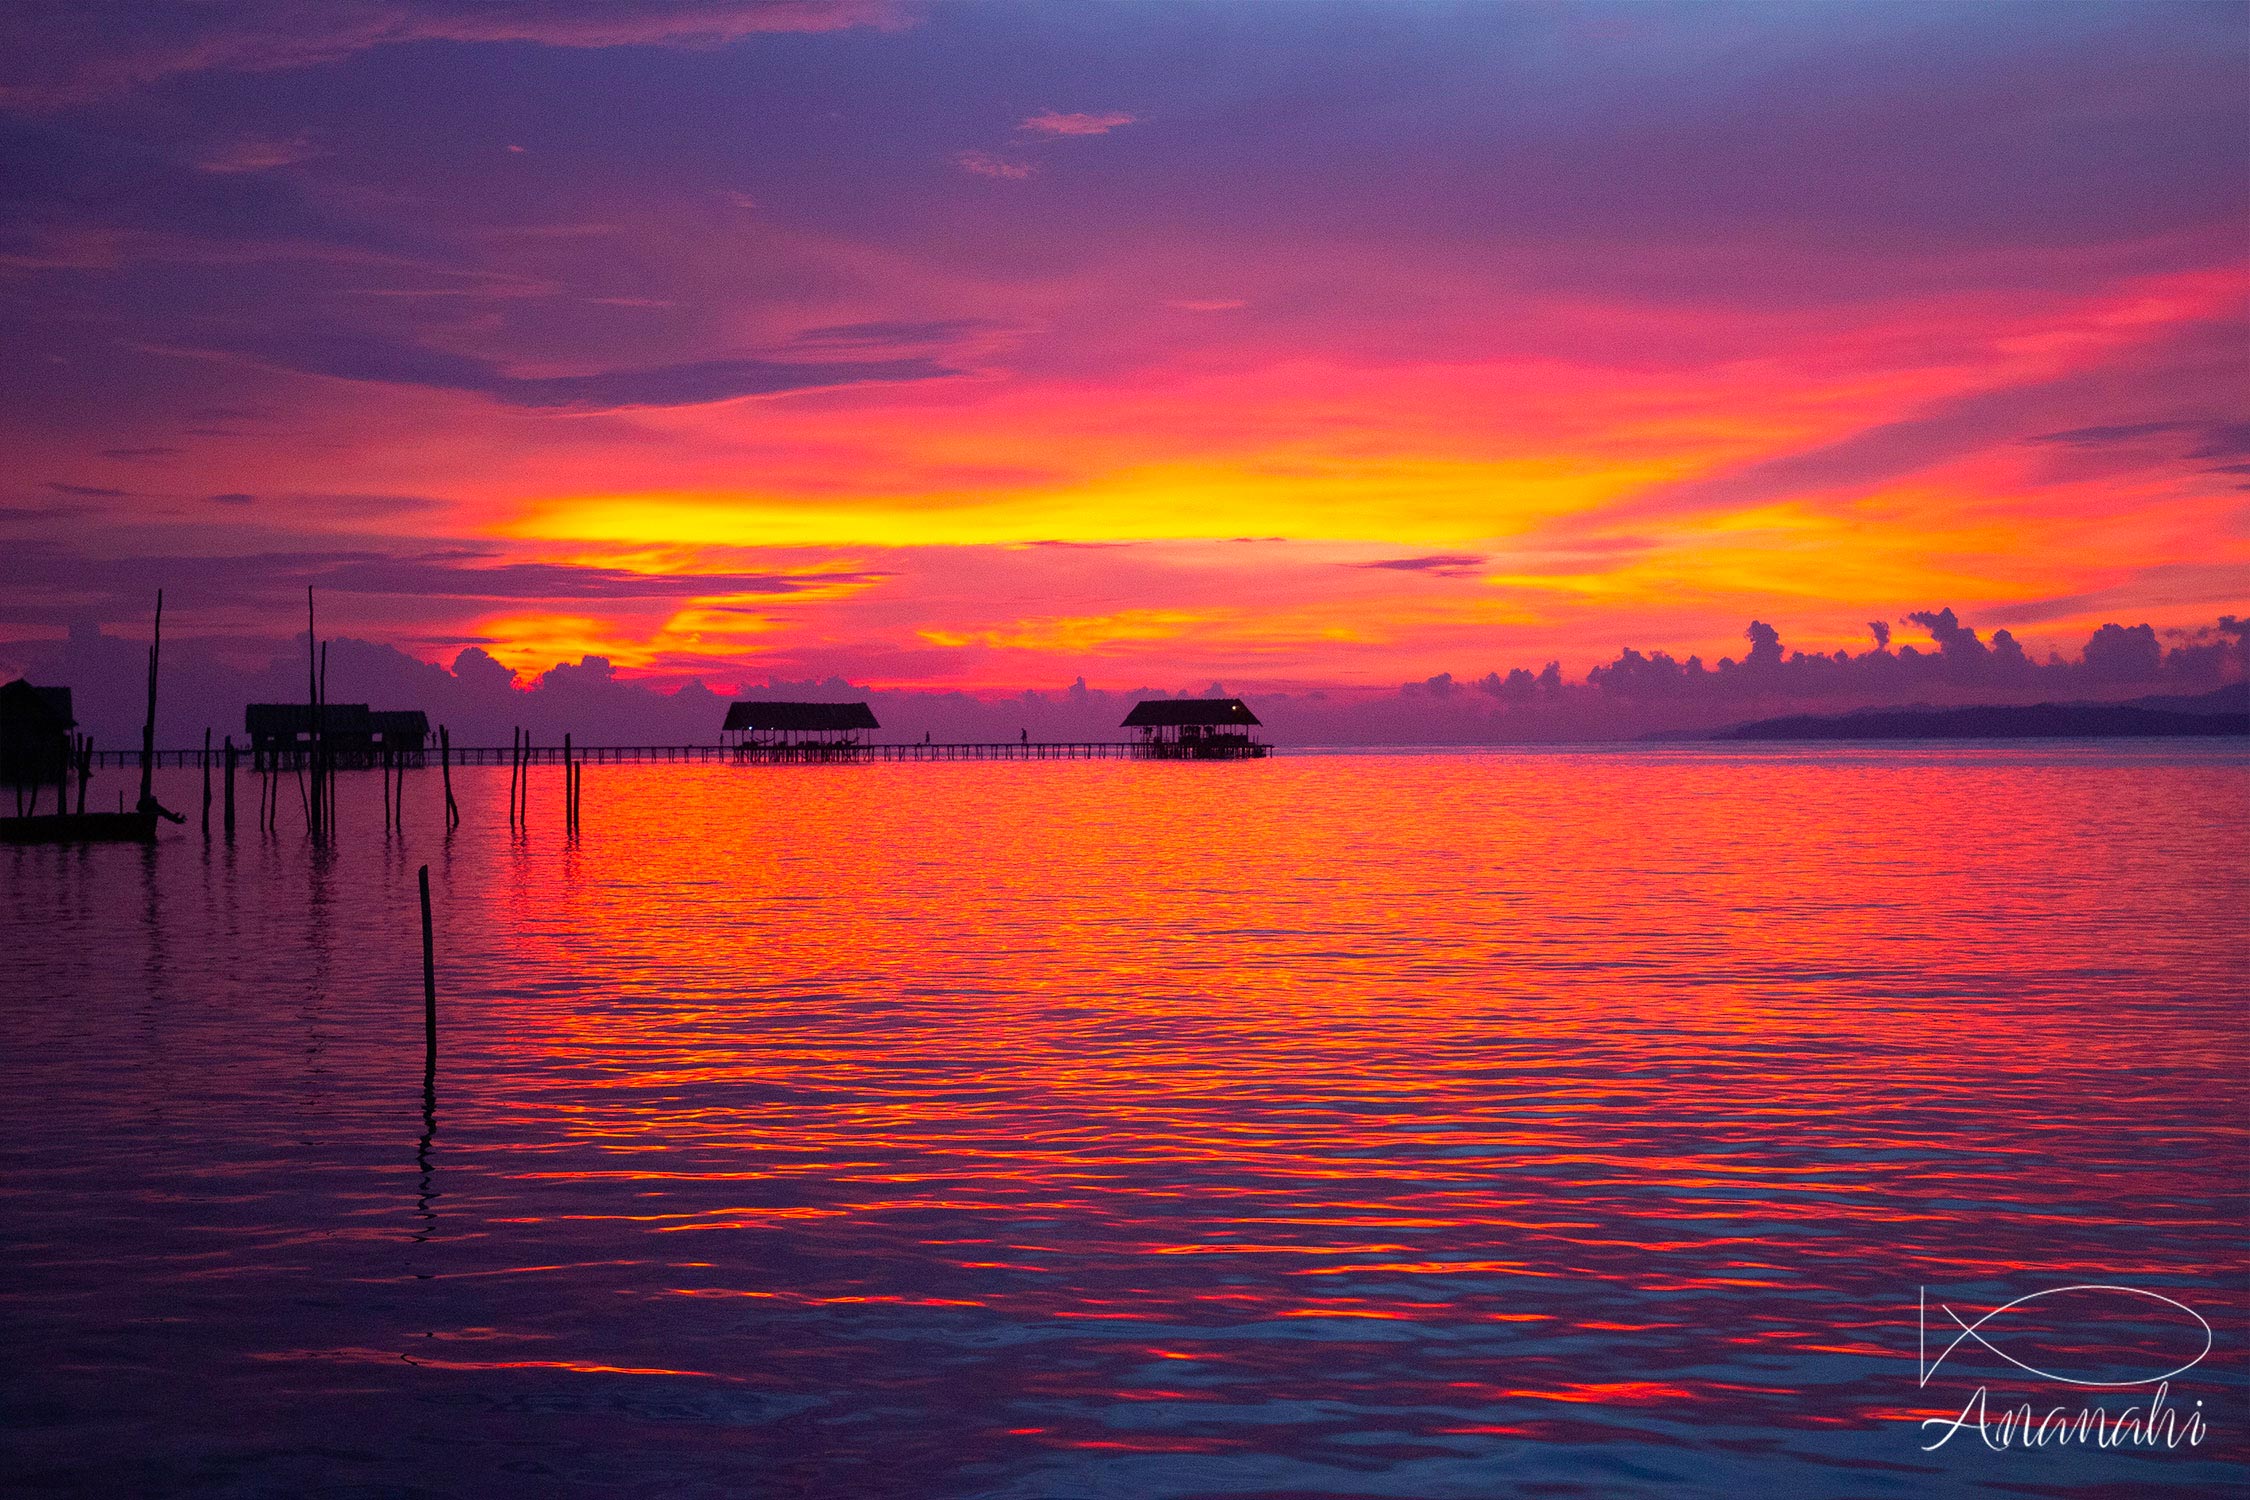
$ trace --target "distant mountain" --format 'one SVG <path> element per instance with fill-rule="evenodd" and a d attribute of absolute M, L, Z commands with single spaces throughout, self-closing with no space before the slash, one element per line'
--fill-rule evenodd
<path fill-rule="evenodd" d="M 1714 732 L 1710 738 L 1741 741 L 1832 740 L 2196 737 L 2250 735 L 2250 684 L 2237 683 L 2198 696 L 2164 695 L 2114 703 L 2043 703 L 2027 705 L 1985 705 L 1944 708 L 1921 706 L 1857 711 L 1838 715 L 1796 715 L 1754 721 Z"/>

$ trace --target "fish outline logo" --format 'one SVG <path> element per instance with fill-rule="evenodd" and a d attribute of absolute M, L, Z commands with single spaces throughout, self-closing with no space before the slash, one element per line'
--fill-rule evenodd
<path fill-rule="evenodd" d="M 1932 1360 L 1929 1355 L 1927 1286 L 1918 1287 L 1918 1388 L 1926 1388 L 1929 1379 L 1964 1340 L 1970 1340 L 2010 1364 L 2038 1378 L 2089 1389 L 2122 1389 L 2161 1384 L 2194 1368 L 2210 1353 L 2215 1341 L 2211 1325 L 2195 1309 L 2160 1292 L 2114 1284 L 2075 1284 L 2033 1292 L 1992 1309 L 1969 1323 L 1948 1304 L 1940 1303 L 1940 1309 L 1958 1330 Z M 2101 1381 L 2081 1379 L 2044 1370 L 2017 1358 L 1986 1338 L 1982 1330 L 1995 1319 L 2029 1303 L 2073 1292 L 2113 1293 L 2158 1302 L 2186 1314 L 2203 1333 L 2203 1347 L 2183 1363 L 2160 1374 L 2126 1380 Z"/>

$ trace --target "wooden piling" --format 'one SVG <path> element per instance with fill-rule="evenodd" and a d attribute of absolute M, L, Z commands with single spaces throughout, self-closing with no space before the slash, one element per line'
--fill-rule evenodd
<path fill-rule="evenodd" d="M 82 816 L 85 812 L 85 806 L 93 759 L 91 735 L 79 737 L 77 812 Z"/>
<path fill-rule="evenodd" d="M 207 726 L 204 735 L 202 754 L 202 790 L 201 823 L 203 837 L 207 843 L 210 835 L 210 818 L 213 799 L 211 753 L 211 729 Z"/>
<path fill-rule="evenodd" d="M 149 669 L 140 765 L 141 775 L 140 806 L 145 809 L 153 803 L 153 783 L 155 720 L 163 593 L 160 588 L 157 595 L 155 619 L 148 656 Z"/>
<path fill-rule="evenodd" d="M 563 738 L 563 752 L 565 819 L 566 832 L 575 832 L 577 824 L 576 815 L 575 770 L 572 737 L 567 731 Z"/>
<path fill-rule="evenodd" d="M 387 833 L 393 825 L 393 818 L 391 794 L 391 751 L 386 747 L 379 752 L 377 759 L 377 766 L 382 784 L 384 827 Z"/>
<path fill-rule="evenodd" d="M 320 739 L 320 655 L 316 626 L 313 587 L 307 586 L 308 648 L 308 735 L 305 759 L 310 763 L 313 785 L 311 794 L 306 795 L 300 771 L 300 789 L 306 811 L 308 832 L 317 838 L 319 832 L 317 755 Z"/>
<path fill-rule="evenodd" d="M 457 826 L 460 820 L 459 810 L 455 801 L 450 774 L 450 764 L 451 756 L 449 731 L 442 723 L 439 727 L 442 772 L 446 814 L 446 824 L 449 829 Z"/>
<path fill-rule="evenodd" d="M 315 785 L 318 792 L 322 833 L 333 834 L 335 804 L 334 765 L 325 737 L 325 712 L 327 701 L 325 688 L 327 643 L 322 642 L 319 649 L 318 694 L 315 716 L 315 756 L 316 762 Z"/>
<path fill-rule="evenodd" d="M 437 1019 L 434 968 L 434 942 L 429 873 L 427 864 L 420 866 L 418 878 L 420 898 L 424 994 L 425 1004 L 426 1082 L 434 1078 L 437 1044 Z"/>
<path fill-rule="evenodd" d="M 235 777 L 237 766 L 237 749 L 232 745 L 231 734 L 225 737 L 224 748 L 225 771 L 223 813 L 223 829 L 228 840 L 232 840 L 235 830 Z"/>

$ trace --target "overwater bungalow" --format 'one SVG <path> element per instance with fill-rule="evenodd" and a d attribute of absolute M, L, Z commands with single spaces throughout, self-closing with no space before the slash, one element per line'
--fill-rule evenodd
<path fill-rule="evenodd" d="M 429 719 L 423 710 L 376 710 L 370 712 L 373 743 L 378 752 L 386 752 L 395 757 L 406 757 L 410 764 L 418 762 L 426 749 L 430 734 Z"/>
<path fill-rule="evenodd" d="M 866 702 L 840 703 L 765 701 L 739 701 L 731 704 L 721 730 L 725 739 L 743 758 L 846 758 L 860 748 L 859 731 L 881 727 Z"/>
<path fill-rule="evenodd" d="M 69 759 L 71 730 L 75 727 L 70 687 L 40 687 L 19 678 L 0 687 L 0 782 L 20 786 L 44 786 L 55 783 L 63 774 Z"/>
<path fill-rule="evenodd" d="M 418 764 L 426 751 L 430 731 L 426 714 L 420 710 L 373 710 L 365 703 L 328 703 L 320 709 L 320 733 L 335 766 L 346 767 L 382 764 L 387 754 L 406 757 L 409 764 Z M 245 707 L 245 728 L 251 740 L 254 767 L 281 765 L 311 749 L 315 724 L 314 709 L 303 703 L 260 703 Z"/>
<path fill-rule="evenodd" d="M 163 594 L 159 589 L 147 663 L 146 714 L 142 734 L 139 798 L 133 809 L 107 812 L 85 810 L 93 755 L 88 741 L 71 742 L 74 722 L 69 689 L 37 687 L 21 679 L 0 688 L 0 750 L 5 752 L 9 779 L 26 778 L 17 784 L 21 802 L 15 816 L 0 816 L 0 844 L 42 844 L 153 840 L 159 818 L 180 824 L 186 818 L 165 808 L 153 793 L 154 746 L 159 670 Z M 53 785 L 54 810 L 45 814 L 36 810 L 42 785 Z M 70 809 L 70 771 L 76 769 L 76 810 Z"/>
<path fill-rule="evenodd" d="M 1231 758 L 1260 758 L 1270 754 L 1270 746 L 1253 739 L 1249 731 L 1262 723 L 1239 697 L 1211 699 L 1162 699 L 1141 701 L 1126 717 L 1121 727 L 1140 730 L 1146 751 L 1152 758 L 1220 759 Z"/>

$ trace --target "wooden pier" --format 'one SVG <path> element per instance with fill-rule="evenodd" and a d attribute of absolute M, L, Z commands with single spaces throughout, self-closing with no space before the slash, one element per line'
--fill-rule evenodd
<path fill-rule="evenodd" d="M 948 761 L 1255 759 L 1269 757 L 1273 747 L 1262 743 L 1194 749 L 1165 741 L 1009 742 L 919 742 L 855 744 L 606 746 L 579 745 L 567 752 L 579 764 L 705 763 L 730 764 L 874 763 Z M 518 763 L 561 766 L 567 749 L 559 744 L 518 749 L 501 746 L 451 746 L 453 764 L 503 766 Z M 193 769 L 206 764 L 204 749 L 155 749 L 154 766 Z M 90 752 L 93 767 L 136 768 L 142 760 L 139 750 L 96 750 Z M 280 752 L 280 768 L 286 770 L 303 763 L 302 752 Z M 406 765 L 419 768 L 432 758 L 421 752 L 405 752 Z"/>

